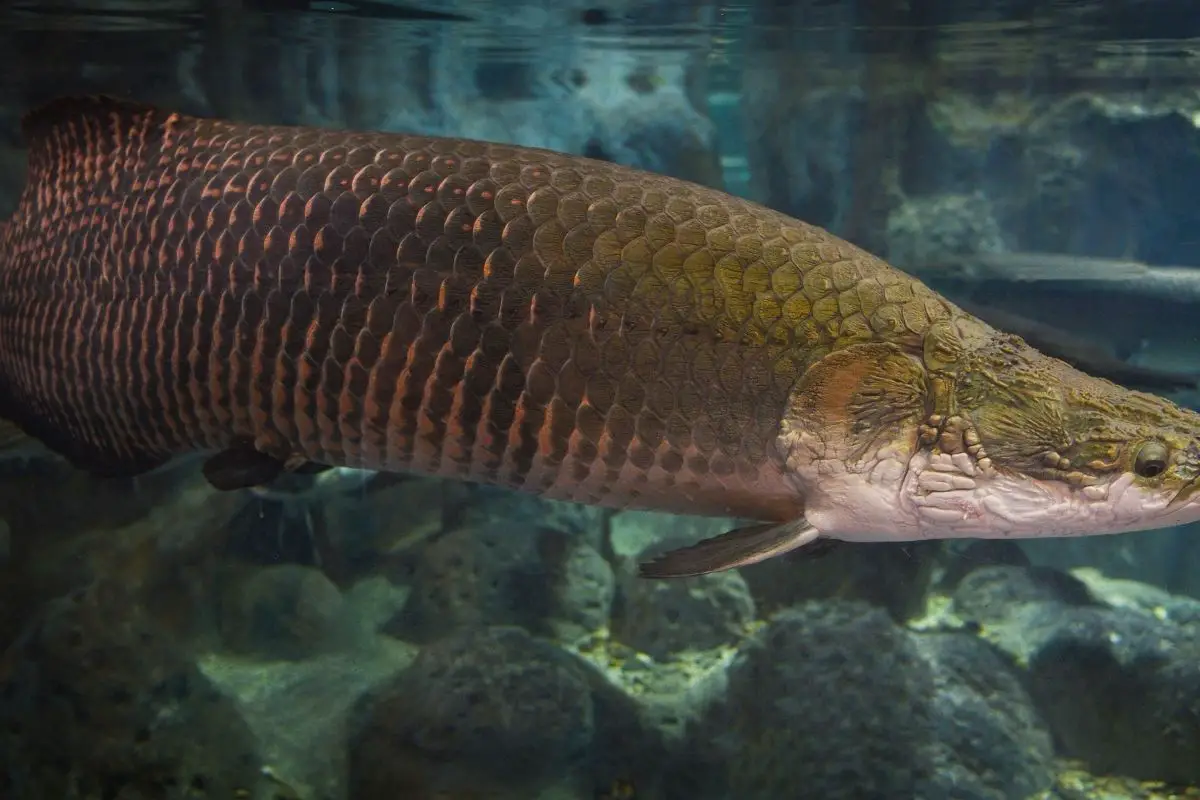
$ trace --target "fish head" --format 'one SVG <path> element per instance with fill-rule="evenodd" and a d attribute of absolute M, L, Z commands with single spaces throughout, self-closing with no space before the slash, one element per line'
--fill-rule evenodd
<path fill-rule="evenodd" d="M 1159 396 L 1127 389 L 1038 352 L 1020 339 L 971 322 L 945 336 L 943 349 L 920 356 L 892 344 L 861 343 L 832 353 L 810 368 L 792 395 L 778 440 L 787 473 L 804 499 L 806 519 L 825 537 L 861 541 L 904 541 L 935 538 L 1030 538 L 1106 534 L 1168 527 L 1200 519 L 1200 415 Z"/>
<path fill-rule="evenodd" d="M 1019 357 L 971 371 L 958 382 L 956 398 L 978 447 L 976 465 L 983 464 L 978 487 L 987 499 L 980 501 L 999 535 L 1036 536 L 1108 534 L 1165 527 L 1200 520 L 1200 415 L 1157 395 L 1132 390 L 1082 372 L 1062 362 L 1027 348 Z"/>

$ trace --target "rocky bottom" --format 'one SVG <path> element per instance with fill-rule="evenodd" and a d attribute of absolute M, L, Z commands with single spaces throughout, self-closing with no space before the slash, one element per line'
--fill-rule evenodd
<path fill-rule="evenodd" d="M 0 797 L 141 800 L 148 798 L 344 799 L 705 800 L 788 798 L 1200 798 L 1200 726 L 1200 602 L 1087 570 L 1067 572 L 1029 565 L 1011 551 L 963 562 L 936 550 L 874 547 L 814 563 L 796 559 L 682 581 L 648 582 L 633 578 L 633 564 L 651 549 L 725 529 L 732 522 L 604 512 L 489 493 L 458 495 L 432 482 L 405 482 L 322 501 L 319 525 L 309 513 L 289 514 L 267 538 L 314 543 L 246 555 L 243 508 L 203 512 L 202 487 L 170 494 L 140 519 L 30 549 L 14 547 L 3 587 L 9 610 L 20 607 L 0 668 Z M 9 520 L 17 545 L 23 524 Z"/>

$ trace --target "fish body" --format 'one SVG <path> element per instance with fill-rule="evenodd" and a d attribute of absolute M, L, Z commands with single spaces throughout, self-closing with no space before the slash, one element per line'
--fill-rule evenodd
<path fill-rule="evenodd" d="M 286 470 L 332 467 L 411 472 L 489 483 L 577 502 L 764 521 L 659 561 L 647 574 L 693 574 L 756 560 L 820 540 L 1111 533 L 1200 517 L 1189 491 L 1199 466 L 1196 414 L 1085 375 L 982 323 L 907 274 L 823 230 L 753 203 L 683 181 L 562 153 L 459 139 L 245 124 L 194 117 L 104 97 L 59 100 L 26 117 L 30 170 L 19 208 L 0 234 L 0 413 L 81 467 L 105 474 L 138 474 L 185 452 L 211 451 L 204 471 L 222 489 L 259 485 Z"/>

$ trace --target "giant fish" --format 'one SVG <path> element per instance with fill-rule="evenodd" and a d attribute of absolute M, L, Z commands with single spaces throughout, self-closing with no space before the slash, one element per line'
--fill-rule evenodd
<path fill-rule="evenodd" d="M 816 554 L 834 542 L 1089 535 L 1163 527 L 1200 519 L 1200 416 L 1171 402 L 1090 376 L 967 313 L 919 281 L 831 233 L 749 201 L 684 181 L 564 153 L 462 139 L 251 124 L 202 118 L 108 96 L 57 99 L 25 116 L 29 174 L 16 211 L 0 232 L 0 414 L 82 469 L 101 475 L 138 475 L 188 453 L 204 457 L 204 475 L 220 490 L 261 486 L 285 472 L 344 467 L 411 473 L 493 484 L 578 503 L 746 519 L 753 523 L 642 564 L 646 577 L 697 575 L 803 548 Z"/>

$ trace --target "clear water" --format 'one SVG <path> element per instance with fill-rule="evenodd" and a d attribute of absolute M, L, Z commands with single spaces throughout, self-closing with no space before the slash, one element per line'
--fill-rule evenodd
<path fill-rule="evenodd" d="M 97 482 L 45 454 L 4 451 L 0 480 L 0 798 L 162 798 L 728 800 L 766 798 L 1200 798 L 1200 552 L 1195 528 L 1073 540 L 861 546 L 816 561 L 794 556 L 688 581 L 644 582 L 632 576 L 643 552 L 727 531 L 736 522 L 590 509 L 420 478 L 350 472 L 287 479 L 268 491 L 211 492 L 193 462 L 133 481 Z M 705 183 L 819 224 L 917 274 L 954 299 L 1051 325 L 1066 356 L 1192 406 L 1200 325 L 1200 233 L 1200 12 L 1187 2 L 780 2 L 712 3 L 450 2 L 423 6 L 385 2 L 25 0 L 0 9 L 0 212 L 7 215 L 25 178 L 19 114 L 58 94 L 103 92 L 234 119 L 475 137 L 587 154 Z M 1171 269 L 1130 273 L 1130 262 Z"/>

